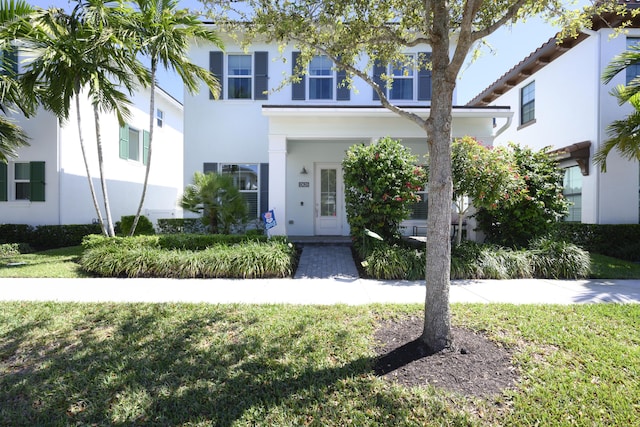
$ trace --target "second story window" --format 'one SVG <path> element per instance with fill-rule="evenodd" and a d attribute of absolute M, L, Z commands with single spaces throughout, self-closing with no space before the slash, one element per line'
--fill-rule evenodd
<path fill-rule="evenodd" d="M 311 61 L 309 65 L 309 99 L 316 100 L 333 100 L 333 77 L 332 62 L 327 56 L 315 56 Z"/>
<path fill-rule="evenodd" d="M 535 82 L 532 82 L 525 86 L 521 90 L 521 99 L 520 110 L 521 116 L 520 121 L 520 125 L 524 125 L 533 122 L 535 119 Z"/>
<path fill-rule="evenodd" d="M 412 64 L 412 56 L 406 54 L 405 62 L 399 62 L 391 65 L 389 71 L 390 74 L 393 78 L 393 82 L 389 92 L 390 99 L 395 100 L 414 100 L 414 68 Z"/>
<path fill-rule="evenodd" d="M 228 55 L 228 99 L 252 99 L 252 59 L 251 55 Z"/>
<path fill-rule="evenodd" d="M 634 79 L 640 75 L 640 64 L 628 64 L 625 69 L 626 75 L 625 84 L 627 85 Z M 628 37 L 626 41 L 627 50 L 635 50 L 640 48 L 638 45 L 640 42 L 640 38 Z M 634 46 L 636 49 L 630 49 Z"/>
<path fill-rule="evenodd" d="M 162 110 L 158 109 L 156 111 L 156 116 L 157 126 L 161 128 L 162 126 L 163 128 L 164 117 L 164 113 Z"/>

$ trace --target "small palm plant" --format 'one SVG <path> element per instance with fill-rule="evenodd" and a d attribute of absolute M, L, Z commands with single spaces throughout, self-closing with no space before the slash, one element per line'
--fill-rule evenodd
<path fill-rule="evenodd" d="M 203 223 L 215 234 L 220 233 L 229 234 L 233 226 L 245 221 L 247 214 L 247 206 L 246 202 L 230 176 L 213 173 L 204 174 L 196 171 L 193 178 L 193 182 L 186 189 L 180 201 L 180 206 L 188 211 L 201 214 Z"/>

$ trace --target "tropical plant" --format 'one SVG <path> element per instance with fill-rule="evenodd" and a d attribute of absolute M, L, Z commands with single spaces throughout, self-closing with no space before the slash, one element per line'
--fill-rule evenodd
<path fill-rule="evenodd" d="M 20 85 L 18 77 L 18 66 L 16 54 L 15 36 L 20 33 L 10 29 L 17 22 L 30 15 L 34 10 L 27 2 L 20 0 L 2 0 L 0 4 L 0 111 L 2 115 L 0 119 L 0 162 L 6 163 L 9 157 L 16 157 L 18 148 L 28 145 L 28 137 L 18 125 L 7 117 L 7 113 L 18 110 L 26 116 L 30 116 L 34 111 L 33 99 L 25 94 Z"/>
<path fill-rule="evenodd" d="M 550 233 L 555 223 L 567 214 L 569 203 L 563 196 L 563 171 L 557 167 L 557 161 L 548 153 L 549 147 L 537 151 L 514 144 L 509 144 L 514 160 L 513 167 L 513 173 L 521 177 L 524 185 L 523 189 L 515 193 L 507 200 L 498 200 L 495 207 L 487 208 L 481 208 L 476 215 L 479 229 L 485 233 L 490 242 L 511 247 L 526 247 L 531 240 Z"/>
<path fill-rule="evenodd" d="M 607 157 L 611 151 L 616 150 L 621 156 L 630 160 L 640 160 L 640 76 L 636 76 L 626 85 L 618 85 L 610 93 L 617 98 L 619 105 L 629 103 L 634 110 L 626 118 L 614 121 L 608 125 L 607 131 L 608 138 L 594 155 L 594 163 L 599 164 L 602 171 L 606 173 Z M 602 80 L 606 85 L 617 75 L 631 66 L 640 65 L 640 44 L 628 47 L 628 50 L 615 57 L 605 69 L 602 75 Z"/>
<path fill-rule="evenodd" d="M 205 27 L 204 23 L 186 9 L 177 9 L 178 0 L 134 0 L 133 4 L 137 6 L 138 12 L 133 15 L 134 19 L 130 20 L 132 33 L 138 40 L 141 51 L 150 61 L 150 71 L 149 138 L 145 176 L 139 204 L 133 223 L 130 230 L 130 235 L 134 235 L 143 207 L 147 190 L 152 158 L 155 121 L 155 99 L 156 75 L 159 67 L 175 71 L 190 94 L 197 93 L 200 81 L 204 82 L 213 95 L 217 98 L 220 88 L 219 83 L 209 71 L 191 62 L 188 53 L 190 43 L 207 42 L 222 48 L 223 44 L 215 33 Z"/>
<path fill-rule="evenodd" d="M 421 197 L 416 193 L 424 188 L 426 176 L 424 170 L 417 165 L 417 157 L 397 141 L 387 137 L 369 145 L 355 145 L 349 148 L 342 162 L 344 174 L 346 212 L 352 235 L 356 244 L 363 240 L 367 229 L 379 235 L 388 243 L 392 243 L 400 237 L 400 223 L 410 215 L 410 205 L 419 201 Z"/>
<path fill-rule="evenodd" d="M 69 15 L 62 9 L 41 10 L 32 19 L 32 32 L 24 40 L 25 45 L 34 53 L 34 58 L 27 64 L 23 77 L 26 87 L 34 92 L 39 85 L 46 83 L 49 89 L 39 93 L 43 106 L 53 112 L 62 120 L 69 119 L 72 98 L 75 103 L 80 143 L 94 206 L 105 235 L 115 236 L 107 186 L 100 126 L 100 113 L 113 112 L 122 126 L 129 115 L 129 100 L 123 89 L 130 95 L 136 89 L 139 82 L 149 82 L 149 73 L 136 57 L 137 49 L 134 38 L 128 37 L 125 26 L 133 11 L 119 3 L 96 0 L 80 0 Z M 105 224 L 97 199 L 91 176 L 82 130 L 80 96 L 87 96 L 92 106 L 95 126 L 95 137 L 101 186 L 106 220 Z"/>
<path fill-rule="evenodd" d="M 230 233 L 233 227 L 246 220 L 247 212 L 246 202 L 241 193 L 234 184 L 231 176 L 213 173 L 205 173 L 195 172 L 192 183 L 186 188 L 179 205 L 184 209 L 202 215 L 202 222 L 209 227 L 211 233 Z"/>
<path fill-rule="evenodd" d="M 604 10 L 619 12 L 624 18 L 627 8 L 613 0 L 595 2 L 581 12 L 567 10 L 562 0 L 507 0 L 497 2 L 493 0 L 435 0 L 429 1 L 407 0 L 364 0 L 355 2 L 317 1 L 249 0 L 242 2 L 230 2 L 222 0 L 203 0 L 213 6 L 234 8 L 228 19 L 218 18 L 218 22 L 243 31 L 246 36 L 293 44 L 302 51 L 298 58 L 297 71 L 306 70 L 309 62 L 315 55 L 322 54 L 332 60 L 336 68 L 347 72 L 348 86 L 357 81 L 372 86 L 382 106 L 412 122 L 423 129 L 430 155 L 429 212 L 427 227 L 426 291 L 424 329 L 420 339 L 431 351 L 439 351 L 452 345 L 449 301 L 451 204 L 453 192 L 451 158 L 453 96 L 458 76 L 470 53 L 482 39 L 504 25 L 511 24 L 535 15 L 555 18 L 568 28 L 565 34 L 575 36 L 582 25 L 588 24 L 595 13 Z M 429 70 L 432 88 L 428 115 L 395 104 L 387 95 L 387 90 L 394 78 L 383 72 L 378 78 L 371 73 L 376 64 L 399 64 L 424 75 Z M 407 62 L 406 51 L 421 45 L 429 45 L 430 55 L 416 55 Z M 290 82 L 300 78 L 293 74 Z"/>

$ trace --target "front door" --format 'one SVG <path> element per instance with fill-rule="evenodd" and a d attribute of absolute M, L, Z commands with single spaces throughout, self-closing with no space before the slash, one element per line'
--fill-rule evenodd
<path fill-rule="evenodd" d="M 330 164 L 315 164 L 315 235 L 342 235 L 343 210 L 342 171 L 340 164 Z"/>

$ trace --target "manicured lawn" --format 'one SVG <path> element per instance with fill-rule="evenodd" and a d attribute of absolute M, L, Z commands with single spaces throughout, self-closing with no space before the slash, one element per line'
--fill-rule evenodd
<path fill-rule="evenodd" d="M 76 262 L 82 252 L 82 246 L 76 246 L 26 254 L 22 254 L 5 258 L 0 258 L 0 278 L 28 277 L 59 278 L 67 278 L 88 277 Z"/>
<path fill-rule="evenodd" d="M 453 305 L 453 324 L 481 331 L 512 350 L 514 363 L 522 375 L 516 389 L 487 400 L 465 398 L 431 388 L 406 388 L 386 382 L 372 373 L 374 328 L 379 319 L 421 314 L 422 306 L 298 306 L 278 305 L 256 306 L 228 305 L 0 303 L 0 425 L 22 426 L 43 425 L 159 425 L 226 426 L 255 425 L 288 426 L 308 425 L 355 426 L 384 425 L 417 426 L 466 425 L 634 425 L 640 413 L 640 306 L 608 304 L 564 306 Z"/>
<path fill-rule="evenodd" d="M 591 254 L 591 278 L 608 279 L 640 279 L 640 264 L 622 260 L 598 254 Z"/>

